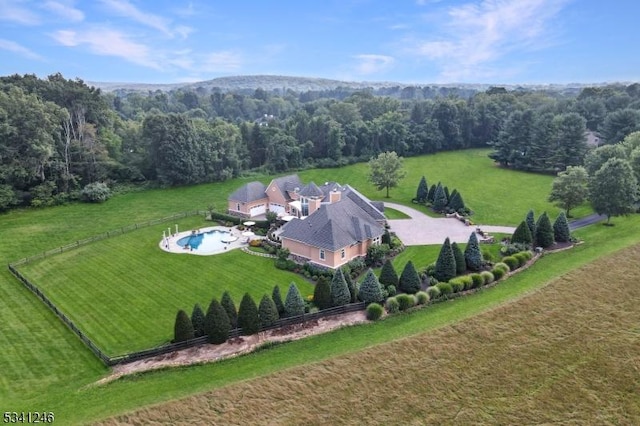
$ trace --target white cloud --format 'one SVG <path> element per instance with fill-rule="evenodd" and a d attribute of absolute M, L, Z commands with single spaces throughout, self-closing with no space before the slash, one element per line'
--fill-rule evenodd
<path fill-rule="evenodd" d="M 369 75 L 379 73 L 385 71 L 391 67 L 392 67 L 395 62 L 394 58 L 390 56 L 374 54 L 362 54 L 354 56 L 359 62 L 356 66 L 356 73 L 362 75 Z"/>
<path fill-rule="evenodd" d="M 37 15 L 30 11 L 27 3 L 20 0 L 0 0 L 0 20 L 3 20 L 17 23 L 23 25 L 37 25 L 40 23 L 40 19 Z"/>
<path fill-rule="evenodd" d="M 240 69 L 243 63 L 242 55 L 236 51 L 227 50 L 223 51 L 211 52 L 203 55 L 201 63 L 196 66 L 199 71 L 216 73 L 236 71 Z"/>
<path fill-rule="evenodd" d="M 432 60 L 442 68 L 441 77 L 446 81 L 454 81 L 472 77 L 476 78 L 482 73 L 492 74 L 495 63 L 511 53 L 540 49 L 549 46 L 553 34 L 550 30 L 550 24 L 569 0 L 483 0 L 447 8 L 444 22 L 443 35 L 439 38 L 414 41 L 407 52 Z"/>
<path fill-rule="evenodd" d="M 73 2 L 67 1 L 54 1 L 50 0 L 44 2 L 41 6 L 42 8 L 54 13 L 60 17 L 64 18 L 66 23 L 66 21 L 76 22 L 80 22 L 84 20 L 85 16 L 83 12 L 73 6 Z"/>
<path fill-rule="evenodd" d="M 0 49 L 12 52 L 22 56 L 29 59 L 40 60 L 44 60 L 41 56 L 29 49 L 15 42 L 8 40 L 4 39 L 0 39 Z"/>
<path fill-rule="evenodd" d="M 127 0 L 101 0 L 102 3 L 113 13 L 127 18 L 144 25 L 162 32 L 169 36 L 173 36 L 173 32 L 170 26 L 171 21 L 161 16 L 151 13 L 143 12 Z"/>
<path fill-rule="evenodd" d="M 108 28 L 98 27 L 92 27 L 81 31 L 71 30 L 61 30 L 57 31 L 51 35 L 53 39 L 63 46 L 72 47 L 77 47 L 84 46 L 92 53 L 103 56 L 112 56 L 121 58 L 133 63 L 158 70 L 162 69 L 157 60 L 153 57 L 150 49 L 145 45 L 131 41 L 125 34 L 119 31 Z"/>

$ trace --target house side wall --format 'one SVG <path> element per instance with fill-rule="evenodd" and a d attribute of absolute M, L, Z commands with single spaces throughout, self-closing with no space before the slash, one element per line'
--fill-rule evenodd
<path fill-rule="evenodd" d="M 333 251 L 325 250 L 325 260 L 320 259 L 320 249 L 308 245 L 303 243 L 291 240 L 286 238 L 282 238 L 282 247 L 288 249 L 292 255 L 298 256 L 309 260 L 314 263 L 332 268 L 336 268 L 360 256 L 365 256 L 368 248 L 371 244 L 371 240 L 367 240 L 349 247 L 345 247 L 345 257 L 342 258 L 341 250 Z"/>
<path fill-rule="evenodd" d="M 266 193 L 268 198 L 268 202 L 284 206 L 288 213 L 289 208 L 287 199 L 274 182 L 272 181 L 267 188 Z"/>
<path fill-rule="evenodd" d="M 265 197 L 261 199 L 246 203 L 240 202 L 233 200 L 228 200 L 228 213 L 236 216 L 249 217 L 251 208 L 262 204 L 268 204 L 269 199 Z M 240 210 L 238 210 L 237 204 L 240 204 Z"/>

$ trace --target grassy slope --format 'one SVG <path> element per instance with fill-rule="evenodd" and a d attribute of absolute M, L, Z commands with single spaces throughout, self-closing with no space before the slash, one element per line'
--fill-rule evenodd
<path fill-rule="evenodd" d="M 106 389 L 80 390 L 108 372 L 73 335 L 26 290 L 22 288 L 4 268 L 0 273 L 0 330 L 3 340 L 0 356 L 0 400 L 9 409 L 54 409 L 70 421 L 99 417 L 134 408 L 138 404 L 164 400 L 244 378 L 262 374 L 304 361 L 304 357 L 292 357 L 290 352 L 280 356 L 278 350 L 263 359 L 258 353 L 248 361 L 238 360 L 239 365 L 220 377 L 218 366 L 202 367 L 213 376 L 203 377 L 199 368 L 153 375 L 137 380 L 127 380 Z M 223 209 L 227 194 L 247 179 L 222 183 L 128 194 L 111 199 L 104 205 L 72 205 L 32 211 L 16 211 L 0 216 L 0 258 L 6 262 L 109 230 L 186 210 L 206 208 L 209 203 Z M 478 211 L 477 217 L 486 223 L 516 224 L 531 206 L 538 212 L 553 209 L 545 200 L 551 178 L 496 169 L 486 157 L 487 151 L 473 150 L 418 158 L 406 159 L 409 174 L 402 187 L 392 190 L 392 201 L 407 203 L 414 194 L 420 176 L 425 173 L 430 181 L 439 179 L 462 192 L 466 202 Z M 555 274 L 598 257 L 602 249 L 612 250 L 630 244 L 637 237 L 632 232 L 635 219 L 624 219 L 615 229 L 601 228 L 606 236 L 597 238 L 598 246 L 585 257 L 570 257 Z M 370 197 L 379 199 L 381 194 L 366 183 L 366 165 L 356 165 L 344 169 L 307 171 L 299 174 L 306 180 L 324 181 L 328 175 L 335 180 L 351 183 Z M 312 360 L 330 356 L 343 348 L 332 344 L 309 351 L 306 342 L 290 346 Z M 399 333 L 423 330 L 427 326 L 411 322 L 398 327 Z M 526 187 L 527 197 L 510 197 L 503 188 L 513 188 L 512 192 Z M 348 351 L 369 344 L 345 339 L 344 350 Z M 470 314 L 487 306 L 478 299 L 468 307 Z M 618 233 L 622 239 L 609 239 L 608 234 Z M 491 206 L 485 213 L 478 207 L 487 203 Z M 549 275 L 543 275 L 532 279 L 536 284 Z M 161 393 L 155 392 L 165 384 L 168 389 Z M 505 218 L 496 216 L 502 209 Z"/>

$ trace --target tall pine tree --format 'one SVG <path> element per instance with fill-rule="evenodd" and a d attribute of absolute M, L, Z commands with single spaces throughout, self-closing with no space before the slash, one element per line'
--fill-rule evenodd
<path fill-rule="evenodd" d="M 255 303 L 255 302 L 248 292 L 243 297 L 240 304 L 238 314 L 238 325 L 242 330 L 242 334 L 247 335 L 253 335 L 260 331 L 260 322 L 258 312 L 258 308 Z"/>
<path fill-rule="evenodd" d="M 456 265 L 456 275 L 460 275 L 465 273 L 467 268 L 466 263 L 465 257 L 462 251 L 456 242 L 451 244 L 452 252 L 453 252 Z"/>
<path fill-rule="evenodd" d="M 553 226 L 554 234 L 555 241 L 560 242 L 567 242 L 571 241 L 570 230 L 566 215 L 562 210 L 554 222 Z"/>
<path fill-rule="evenodd" d="M 550 221 L 546 212 L 541 214 L 536 223 L 536 235 L 535 237 L 536 245 L 544 248 L 548 248 L 554 244 L 554 234 L 552 226 Z"/>
<path fill-rule="evenodd" d="M 336 307 L 345 305 L 350 303 L 351 299 L 351 295 L 341 268 L 338 268 L 334 273 L 331 283 L 331 294 L 332 306 Z"/>
<path fill-rule="evenodd" d="M 405 266 L 400 276 L 399 281 L 399 289 L 405 293 L 414 294 L 421 290 L 421 283 L 420 278 L 411 260 Z"/>
<path fill-rule="evenodd" d="M 176 343 L 188 340 L 194 338 L 194 329 L 191 320 L 187 314 L 184 310 L 179 310 L 176 317 L 174 328 L 174 337 L 173 342 Z"/>
<path fill-rule="evenodd" d="M 477 236 L 474 231 L 470 236 L 466 247 L 464 253 L 467 268 L 473 271 L 480 271 L 483 266 L 483 259 L 482 254 L 480 250 L 478 241 Z"/>
<path fill-rule="evenodd" d="M 527 225 L 529 228 L 532 239 L 535 239 L 536 233 L 536 222 L 534 212 L 533 210 L 529 210 L 526 216 L 525 221 Z"/>
<path fill-rule="evenodd" d="M 281 295 L 280 290 L 278 285 L 275 285 L 272 291 L 272 299 L 277 308 L 280 318 L 284 315 L 285 310 L 283 301 Z"/>
<path fill-rule="evenodd" d="M 331 287 L 328 279 L 324 276 L 320 276 L 315 286 L 314 292 L 314 296 L 313 301 L 316 307 L 321 310 L 329 308 L 332 306 Z"/>
<path fill-rule="evenodd" d="M 389 286 L 393 286 L 398 289 L 399 278 L 396 272 L 390 259 L 387 259 L 384 264 L 381 270 L 379 278 L 379 281 L 385 289 Z"/>
<path fill-rule="evenodd" d="M 260 325 L 262 328 L 271 326 L 279 319 L 279 315 L 275 304 L 271 298 L 265 294 L 262 298 L 259 305 L 258 309 L 258 313 L 260 321 Z"/>
<path fill-rule="evenodd" d="M 305 303 L 296 285 L 292 282 L 289 287 L 284 304 L 285 316 L 288 317 L 292 317 L 296 316 L 303 315 L 305 311 Z"/>
<path fill-rule="evenodd" d="M 219 302 L 215 299 L 213 299 L 208 308 L 205 318 L 205 333 L 207 334 L 209 343 L 218 344 L 224 343 L 228 338 L 230 330 L 230 322 L 225 310 Z"/>
<path fill-rule="evenodd" d="M 194 306 L 191 317 L 191 321 L 194 329 L 194 337 L 200 337 L 205 335 L 204 325 L 205 319 L 205 315 L 199 304 L 196 303 Z"/>
<path fill-rule="evenodd" d="M 448 203 L 448 199 L 443 187 L 439 181 L 435 191 L 433 205 L 433 209 L 438 212 L 443 212 L 446 207 Z"/>
<path fill-rule="evenodd" d="M 417 189 L 416 198 L 417 202 L 421 203 L 425 203 L 427 200 L 427 198 L 429 190 L 425 176 L 422 176 Z"/>
<path fill-rule="evenodd" d="M 447 237 L 441 248 L 435 267 L 434 276 L 439 282 L 446 282 L 455 277 L 456 275 L 456 264 L 454 255 L 451 246 L 449 237 Z"/>
<path fill-rule="evenodd" d="M 382 288 L 376 276 L 370 268 L 367 272 L 363 281 L 360 285 L 358 296 L 359 300 L 360 300 L 366 304 L 373 303 L 380 303 L 385 298 L 382 292 Z"/>
<path fill-rule="evenodd" d="M 512 243 L 517 243 L 524 244 L 528 246 L 532 245 L 533 239 L 530 230 L 529 226 L 527 225 L 526 221 L 522 221 L 516 229 L 512 235 L 511 240 Z"/>
<path fill-rule="evenodd" d="M 220 302 L 225 310 L 230 321 L 230 325 L 231 329 L 238 327 L 237 320 L 238 322 L 238 315 L 237 310 L 235 304 L 228 291 L 225 291 L 223 294 Z"/>

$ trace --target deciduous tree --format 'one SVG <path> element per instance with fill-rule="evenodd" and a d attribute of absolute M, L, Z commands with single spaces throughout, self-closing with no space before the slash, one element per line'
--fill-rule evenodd
<path fill-rule="evenodd" d="M 552 188 L 549 200 L 565 210 L 566 215 L 570 217 L 570 210 L 580 205 L 586 200 L 588 193 L 587 183 L 588 181 L 588 176 L 584 167 L 580 166 L 569 166 L 566 171 L 559 173 L 552 183 Z"/>
<path fill-rule="evenodd" d="M 369 178 L 370 182 L 379 190 L 386 189 L 386 197 L 389 198 L 389 189 L 397 186 L 400 180 L 405 177 L 406 173 L 403 169 L 403 159 L 396 154 L 397 153 L 392 151 L 380 153 L 377 158 L 372 158 L 369 162 L 370 171 Z"/>
<path fill-rule="evenodd" d="M 594 209 L 597 213 L 606 215 L 608 225 L 610 222 L 610 218 L 616 216 L 625 215 L 633 211 L 637 195 L 638 185 L 632 168 L 628 161 L 616 158 L 613 158 L 606 161 L 601 169 L 597 171 L 589 181 L 589 199 Z"/>

